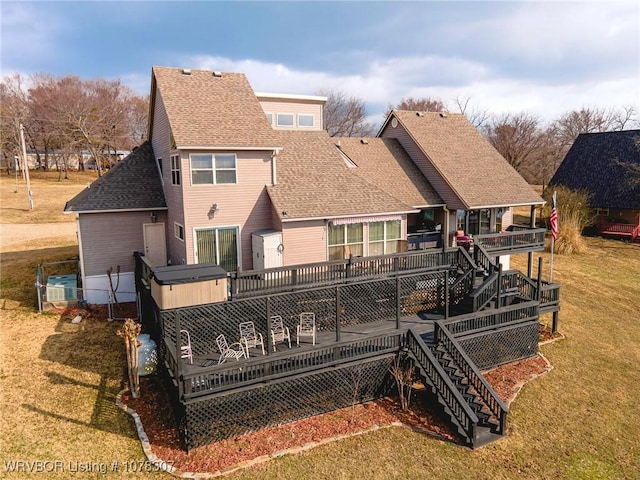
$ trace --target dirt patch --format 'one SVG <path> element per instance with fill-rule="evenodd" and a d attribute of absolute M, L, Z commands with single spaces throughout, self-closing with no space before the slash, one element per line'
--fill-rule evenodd
<path fill-rule="evenodd" d="M 423 388 L 414 390 L 409 411 L 401 411 L 397 399 L 387 398 L 347 408 L 229 439 L 185 452 L 182 448 L 168 398 L 158 379 L 153 376 L 141 378 L 142 397 L 134 400 L 126 392 L 123 396 L 124 403 L 138 413 L 154 454 L 180 471 L 216 474 L 267 460 L 285 451 L 292 453 L 331 441 L 383 426 L 403 425 L 455 444 L 461 441 L 450 427 L 445 415 L 430 392 Z M 515 398 L 522 385 L 549 370 L 550 366 L 542 356 L 537 355 L 531 358 L 499 367 L 487 373 L 486 377 L 500 398 L 508 404 Z"/>

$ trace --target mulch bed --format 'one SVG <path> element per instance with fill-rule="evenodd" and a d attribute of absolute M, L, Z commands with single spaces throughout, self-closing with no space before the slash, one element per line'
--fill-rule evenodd
<path fill-rule="evenodd" d="M 419 387 L 414 390 L 409 410 L 401 411 L 398 400 L 393 398 L 387 398 L 335 411 L 237 437 L 194 449 L 187 453 L 182 448 L 168 398 L 156 376 L 141 377 L 141 398 L 132 400 L 128 392 L 124 394 L 122 400 L 139 415 L 155 455 L 171 464 L 179 471 L 216 473 L 256 458 L 314 442 L 322 442 L 332 438 L 351 435 L 379 426 L 387 426 L 399 422 L 404 425 L 453 443 L 459 443 L 460 439 L 451 429 L 444 413 L 429 391 Z M 524 383 L 549 370 L 548 362 L 540 355 L 499 367 L 486 373 L 485 377 L 503 401 L 508 404 L 513 400 Z"/>

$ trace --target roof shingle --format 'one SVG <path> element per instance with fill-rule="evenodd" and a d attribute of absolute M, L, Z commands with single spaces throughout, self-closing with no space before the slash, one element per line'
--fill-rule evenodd
<path fill-rule="evenodd" d="M 103 175 L 97 179 L 87 188 L 68 201 L 64 208 L 64 212 L 93 212 L 123 210 L 163 209 L 167 207 L 159 172 L 150 142 L 145 142 Z"/>
<path fill-rule="evenodd" d="M 540 204 L 545 202 L 510 164 L 506 161 L 467 119 L 463 114 L 403 111 L 395 110 L 393 114 L 418 145 L 468 209 L 491 206 Z"/>

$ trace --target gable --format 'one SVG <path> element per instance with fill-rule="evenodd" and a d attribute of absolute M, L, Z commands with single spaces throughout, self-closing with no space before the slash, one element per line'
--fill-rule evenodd
<path fill-rule="evenodd" d="M 441 177 L 446 184 L 447 191 L 440 191 L 444 186 L 433 183 L 440 196 L 446 199 L 453 194 L 466 209 L 473 209 L 500 206 L 541 204 L 545 202 L 522 177 L 493 147 L 471 123 L 461 114 L 400 111 L 393 111 L 381 131 L 384 136 L 394 137 L 393 129 L 397 128 L 405 131 L 426 158 L 430 167 Z M 393 128 L 393 118 L 397 119 L 397 126 Z M 428 172 L 423 173 L 429 178 Z"/>
<path fill-rule="evenodd" d="M 629 209 L 640 209 L 640 130 L 583 134 L 579 135 L 551 180 L 550 185 L 561 185 L 573 190 L 583 190 L 589 193 L 589 204 L 593 207 Z"/>

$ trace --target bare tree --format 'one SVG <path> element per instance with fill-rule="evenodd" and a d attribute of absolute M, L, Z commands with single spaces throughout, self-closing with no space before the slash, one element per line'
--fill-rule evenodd
<path fill-rule="evenodd" d="M 519 114 L 506 114 L 494 119 L 485 128 L 485 136 L 494 147 L 515 169 L 522 173 L 538 154 L 543 142 L 543 137 L 539 127 L 539 118 L 526 113 Z"/>
<path fill-rule="evenodd" d="M 10 77 L 4 78 L 0 84 L 0 147 L 5 155 L 7 162 L 7 173 L 9 171 L 10 159 L 12 160 L 16 155 L 20 157 L 20 123 L 27 123 L 28 112 L 26 104 L 26 92 L 24 86 L 24 80 L 18 73 Z"/>
<path fill-rule="evenodd" d="M 490 116 L 488 110 L 476 108 L 470 106 L 471 97 L 457 96 L 454 101 L 459 112 L 465 115 L 475 128 L 481 128 L 489 120 Z"/>
<path fill-rule="evenodd" d="M 390 105 L 384 115 L 385 119 L 392 110 L 402 110 L 428 112 L 446 112 L 447 110 L 445 104 L 439 99 L 433 99 L 429 97 L 417 98 L 410 97 L 406 98 L 402 98 L 396 106 Z"/>
<path fill-rule="evenodd" d="M 359 98 L 352 96 L 348 96 L 344 91 L 336 90 L 319 91 L 318 95 L 326 96 L 327 100 L 324 110 L 324 126 L 329 135 L 333 137 L 364 137 L 374 135 L 373 127 L 367 120 L 364 102 Z"/>

